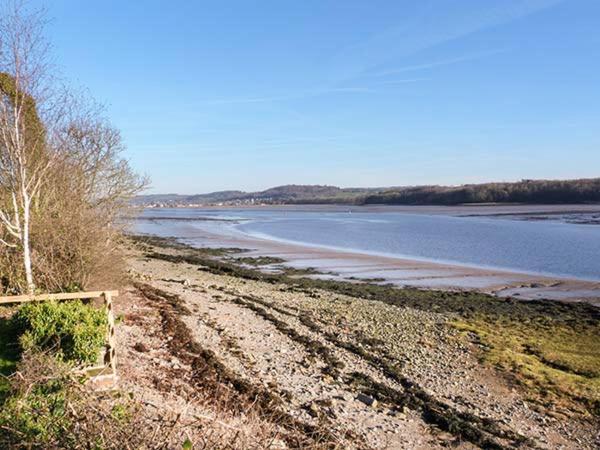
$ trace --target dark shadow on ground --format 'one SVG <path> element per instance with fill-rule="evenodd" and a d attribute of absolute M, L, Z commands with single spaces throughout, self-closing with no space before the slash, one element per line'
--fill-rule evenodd
<path fill-rule="evenodd" d="M 2 402 L 6 394 L 8 387 L 8 381 L 6 377 L 12 374 L 15 370 L 17 362 L 20 354 L 16 330 L 10 319 L 10 316 L 3 314 L 3 317 L 0 317 L 0 405 Z"/>

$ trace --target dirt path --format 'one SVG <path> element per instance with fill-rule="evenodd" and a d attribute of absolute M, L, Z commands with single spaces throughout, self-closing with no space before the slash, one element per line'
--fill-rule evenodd
<path fill-rule="evenodd" d="M 189 341 L 193 341 L 192 352 L 209 352 L 228 373 L 228 383 L 235 386 L 240 381 L 258 397 L 271 396 L 281 400 L 271 411 L 290 423 L 305 424 L 313 430 L 327 430 L 339 445 L 357 448 L 439 448 L 451 445 L 459 448 L 523 446 L 533 448 L 593 448 L 590 431 L 535 411 L 520 394 L 492 371 L 479 365 L 470 346 L 443 324 L 448 318 L 439 314 L 398 307 L 315 290 L 309 291 L 287 286 L 208 273 L 193 265 L 145 258 L 134 252 L 129 259 L 134 277 L 161 294 L 153 299 L 151 293 L 137 297 L 148 306 L 140 307 L 137 313 L 141 322 L 155 321 L 151 328 L 164 329 L 164 320 L 151 309 L 158 299 L 169 303 L 168 296 L 173 295 L 179 306 L 171 311 L 172 318 L 185 326 Z M 180 408 L 196 395 L 193 380 L 195 359 L 187 357 L 189 342 L 184 353 L 173 352 L 174 345 L 159 341 L 166 336 L 138 335 L 132 327 L 123 338 L 130 342 L 151 342 L 152 351 L 127 350 L 127 357 L 166 371 L 163 389 L 171 398 L 173 408 Z M 255 420 L 263 421 L 262 427 L 277 435 L 282 432 L 264 416 L 269 404 Z M 131 379 L 143 379 L 149 375 L 134 363 L 130 369 L 140 372 Z M 276 438 L 281 445 L 294 447 L 294 441 Z"/>

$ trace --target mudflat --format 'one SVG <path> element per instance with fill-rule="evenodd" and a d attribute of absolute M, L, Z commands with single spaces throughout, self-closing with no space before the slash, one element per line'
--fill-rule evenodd
<path fill-rule="evenodd" d="M 584 301 L 600 306 L 600 282 L 568 278 L 526 274 L 515 271 L 472 267 L 361 253 L 357 252 L 327 249 L 254 237 L 248 235 L 219 233 L 219 228 L 201 229 L 184 223 L 178 226 L 179 233 L 183 236 L 185 241 L 191 241 L 202 247 L 232 247 L 244 250 L 244 256 L 276 258 L 277 264 L 263 267 L 264 270 L 275 269 L 280 265 L 298 269 L 312 268 L 319 272 L 319 277 L 346 280 L 362 279 L 382 283 L 391 283 L 400 287 L 405 286 L 446 290 L 474 290 L 498 296 L 512 296 L 528 299 L 553 299 L 569 301 Z"/>
<path fill-rule="evenodd" d="M 251 250 L 246 256 L 274 258 L 287 267 L 316 269 L 321 276 L 347 280 L 360 279 L 403 286 L 448 290 L 472 289 L 500 296 L 513 296 L 530 299 L 554 299 L 600 303 L 600 286 L 595 249 L 599 228 L 594 224 L 600 214 L 598 205 L 489 205 L 431 206 L 389 206 L 345 207 L 338 205 L 299 205 L 245 208 L 195 209 L 179 208 L 146 210 L 135 228 L 140 232 L 177 237 L 198 247 L 234 247 Z M 268 236 L 269 231 L 280 236 L 293 236 L 288 240 Z M 340 241 L 338 235 L 349 236 Z M 405 256 L 420 254 L 424 257 Z M 497 216 L 509 216 L 509 220 Z"/>

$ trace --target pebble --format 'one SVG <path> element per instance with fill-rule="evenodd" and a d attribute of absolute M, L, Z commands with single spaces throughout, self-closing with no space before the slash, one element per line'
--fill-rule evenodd
<path fill-rule="evenodd" d="M 362 393 L 359 393 L 356 398 L 359 401 L 363 403 L 368 406 L 376 407 L 377 405 L 377 400 L 372 397 Z"/>

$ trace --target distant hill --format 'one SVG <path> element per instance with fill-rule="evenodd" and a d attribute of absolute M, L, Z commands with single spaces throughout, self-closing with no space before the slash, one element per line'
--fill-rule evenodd
<path fill-rule="evenodd" d="M 342 188 L 324 185 L 284 185 L 257 192 L 225 191 L 194 195 L 160 194 L 138 196 L 134 200 L 135 204 L 145 206 L 233 205 L 270 204 L 351 204 L 359 205 L 374 204 L 417 205 L 452 205 L 470 203 L 583 203 L 600 202 L 600 178 L 592 179 L 562 180 L 526 180 L 510 183 L 488 183 L 457 186 L 424 186 L 369 188 Z"/>
<path fill-rule="evenodd" d="M 236 203 L 247 204 L 260 203 L 277 204 L 311 202 L 318 200 L 329 201 L 336 200 L 345 203 L 358 196 L 373 193 L 382 192 L 382 189 L 354 188 L 341 188 L 333 186 L 311 185 L 284 185 L 257 192 L 229 191 L 220 191 L 211 193 L 190 195 L 166 194 L 156 194 L 136 196 L 134 203 L 138 205 L 174 205 L 179 206 L 222 203 L 227 204 Z"/>
<path fill-rule="evenodd" d="M 212 193 L 192 195 L 187 197 L 189 202 L 196 203 L 201 203 L 206 201 L 213 202 L 217 202 L 226 201 L 234 199 L 241 198 L 248 194 L 241 191 L 235 191 L 221 191 Z"/>
<path fill-rule="evenodd" d="M 139 195 L 134 198 L 132 202 L 137 205 L 144 205 L 153 203 L 157 203 L 166 202 L 164 203 L 172 202 L 176 202 L 187 198 L 187 196 L 176 194 L 151 194 L 149 195 Z"/>

